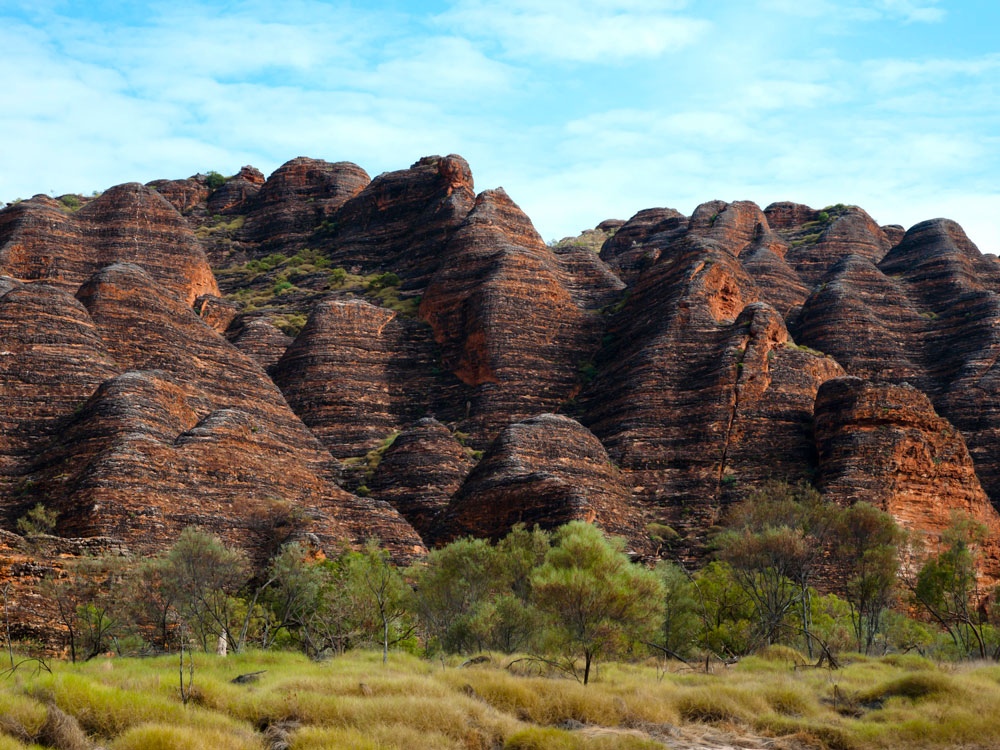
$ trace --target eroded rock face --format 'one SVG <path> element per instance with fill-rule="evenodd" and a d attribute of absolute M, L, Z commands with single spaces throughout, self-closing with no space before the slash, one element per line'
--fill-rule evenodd
<path fill-rule="evenodd" d="M 85 308 L 67 291 L 41 283 L 26 284 L 0 279 L 0 304 L 0 399 L 4 405 L 0 413 L 0 482 L 9 483 L 8 490 L 11 495 L 31 481 L 26 475 L 38 453 L 60 430 L 68 416 L 84 404 L 100 383 L 120 371 Z"/>
<path fill-rule="evenodd" d="M 995 555 L 996 540 L 1000 538 L 1000 519 L 983 491 L 961 434 L 946 420 L 938 416 L 926 395 L 909 386 L 867 381 L 853 376 L 828 380 L 819 390 L 816 403 L 816 434 L 820 471 L 817 486 L 831 499 L 846 505 L 861 501 L 873 503 L 891 514 L 902 527 L 924 534 L 933 545 L 939 543 L 941 533 L 951 524 L 954 512 L 961 512 L 986 525 L 992 537 L 990 571 L 994 578 L 1000 571 Z"/>
<path fill-rule="evenodd" d="M 337 458 L 362 456 L 393 432 L 426 413 L 435 383 L 433 351 L 426 327 L 398 316 L 394 311 L 359 300 L 341 301 L 332 300 L 318 303 L 301 333 L 288 348 L 274 368 L 274 377 L 291 406 Z"/>
<path fill-rule="evenodd" d="M 422 550 L 422 542 L 409 525 L 388 504 L 352 496 L 336 487 L 336 462 L 288 407 L 281 394 L 256 363 L 229 344 L 176 295 L 135 264 L 116 264 L 100 270 L 78 290 L 79 302 L 59 290 L 39 284 L 16 285 L 2 297 L 13 365 L 40 365 L 40 372 L 59 373 L 60 382 L 35 382 L 31 402 L 21 398 L 25 410 L 11 413 L 13 441 L 3 443 L 5 479 L 0 502 L 11 516 L 22 509 L 25 485 L 31 489 L 32 503 L 41 501 L 60 512 L 59 532 L 67 536 L 114 536 L 143 551 L 167 547 L 186 524 L 210 526 L 232 542 L 252 546 L 250 525 L 260 509 L 275 500 L 301 508 L 312 518 L 310 530 L 330 545 L 361 541 L 376 533 L 403 559 Z M 3 397 L 13 399 L 25 391 L 15 369 L 0 380 Z"/>
<path fill-rule="evenodd" d="M 130 262 L 141 265 L 155 280 L 190 304 L 201 294 L 220 294 L 204 253 L 188 225 L 169 202 L 156 192 L 140 184 L 131 183 L 109 189 L 74 213 L 68 214 L 53 200 L 40 196 L 18 204 L 0 213 L 0 273 L 22 280 L 41 280 L 72 292 L 94 272 L 111 263 Z"/>
<path fill-rule="evenodd" d="M 954 507 L 996 525 L 985 497 L 1000 498 L 1000 373 L 1000 262 L 980 254 L 954 223 L 938 219 L 912 227 L 880 226 L 858 207 L 708 201 L 687 217 L 671 209 L 648 209 L 548 247 L 502 188 L 476 194 L 469 164 L 456 155 L 430 157 L 372 179 L 356 164 L 297 158 L 268 177 L 248 166 L 213 190 L 208 176 L 121 186 L 76 204 L 40 196 L 0 212 L 0 431 L 0 517 L 8 530 L 25 507 L 42 500 L 61 509 L 60 534 L 115 536 L 141 550 L 161 548 L 186 523 L 206 524 L 233 539 L 246 538 L 257 510 L 278 497 L 308 510 L 315 534 L 333 544 L 379 536 L 402 559 L 463 533 L 500 537 L 517 521 L 550 525 L 581 517 L 627 537 L 632 550 L 647 559 L 661 553 L 648 528 L 669 526 L 680 534 L 672 553 L 698 559 L 702 542 L 727 507 L 765 480 L 817 477 L 830 496 L 846 503 L 868 493 L 912 527 L 935 533 Z M 220 269 L 224 299 L 207 267 L 206 252 Z M 889 383 L 858 385 L 845 374 Z"/>
<path fill-rule="evenodd" d="M 276 365 L 293 340 L 265 319 L 255 319 L 241 326 L 231 339 L 235 347 L 252 358 L 263 368 L 268 371 Z"/>
<path fill-rule="evenodd" d="M 544 414 L 504 428 L 439 519 L 437 535 L 441 539 L 451 539 L 468 534 L 500 538 L 519 522 L 530 528 L 536 524 L 549 529 L 576 519 L 594 522 L 611 533 L 624 535 L 634 544 L 643 544 L 643 519 L 599 440 L 578 422 L 562 415 Z"/>
<path fill-rule="evenodd" d="M 429 540 L 438 515 L 457 491 L 475 463 L 471 450 L 464 447 L 449 429 L 432 417 L 427 417 L 414 422 L 401 431 L 384 454 L 369 485 L 373 496 L 390 503 L 413 525 L 425 540 Z"/>
<path fill-rule="evenodd" d="M 207 198 L 207 210 L 209 214 L 237 214 L 244 213 L 252 204 L 253 199 L 258 195 L 265 184 L 264 174 L 252 166 L 244 166 L 238 173 L 212 192 Z"/>
<path fill-rule="evenodd" d="M 581 264 L 566 261 L 544 244 L 526 217 L 502 190 L 482 192 L 477 198 L 475 207 L 449 242 L 444 261 L 428 287 L 420 307 L 420 316 L 431 325 L 445 366 L 473 390 L 467 426 L 480 444 L 493 438 L 499 427 L 531 414 L 553 409 L 580 391 L 580 361 L 599 344 L 601 321 L 586 308 L 617 293 L 622 284 L 607 273 L 586 273 L 592 285 L 585 294 L 579 293 Z"/>
<path fill-rule="evenodd" d="M 408 169 L 379 175 L 352 199 L 344 204 L 334 219 L 335 227 L 317 239 L 335 264 L 364 273 L 393 270 L 404 282 L 404 288 L 422 290 L 439 265 L 444 247 L 455 228 L 461 223 L 472 207 L 475 195 L 472 174 L 467 162 L 459 155 L 424 157 Z"/>
<path fill-rule="evenodd" d="M 348 162 L 331 163 L 320 160 L 299 157 L 284 164 L 270 176 L 257 192 L 242 232 L 244 239 L 258 244 L 260 254 L 275 251 L 294 251 L 306 245 L 306 240 L 320 223 L 330 218 L 347 201 L 368 185 L 370 179 L 366 172 L 355 164 Z"/>

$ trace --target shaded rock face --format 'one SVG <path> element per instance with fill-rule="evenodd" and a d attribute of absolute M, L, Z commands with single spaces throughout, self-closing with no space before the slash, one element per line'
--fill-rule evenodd
<path fill-rule="evenodd" d="M 41 501 L 60 512 L 58 532 L 67 536 L 115 536 L 137 550 L 150 551 L 167 547 L 186 524 L 209 526 L 232 542 L 253 546 L 253 522 L 276 500 L 301 508 L 311 520 L 309 529 L 328 545 L 361 541 L 376 533 L 403 560 L 424 549 L 411 527 L 386 503 L 351 496 L 336 486 L 337 464 L 289 408 L 282 395 L 255 362 L 230 345 L 179 297 L 136 264 L 116 264 L 102 269 L 79 288 L 78 299 L 43 284 L 13 284 L 0 305 L 10 368 L 0 372 L 1 396 L 22 406 L 5 414 L 0 505 L 9 524 L 29 505 Z M 23 367 L 37 368 L 33 383 L 24 383 Z"/>
<path fill-rule="evenodd" d="M 690 238 L 673 246 L 641 279 L 609 326 L 598 361 L 599 375 L 585 395 L 586 423 L 603 442 L 612 458 L 629 474 L 652 519 L 695 535 L 717 523 L 725 504 L 743 495 L 755 482 L 769 477 L 794 479 L 808 475 L 814 460 L 811 429 L 813 400 L 821 382 L 844 372 L 833 360 L 796 348 L 776 310 L 760 300 L 760 291 L 730 251 L 716 241 Z M 729 245 L 737 251 L 747 233 Z"/>
<path fill-rule="evenodd" d="M 264 175 L 258 170 L 250 166 L 244 166 L 238 173 L 212 192 L 207 198 L 207 210 L 211 215 L 242 213 L 260 192 L 265 183 Z"/>
<path fill-rule="evenodd" d="M 261 367 L 269 372 L 278 362 L 293 340 L 269 322 L 262 319 L 255 319 L 244 324 L 232 333 L 231 340 L 235 347 L 255 360 Z"/>
<path fill-rule="evenodd" d="M 291 406 L 334 455 L 341 458 L 362 456 L 392 432 L 425 413 L 435 380 L 433 352 L 426 327 L 401 318 L 393 311 L 359 300 L 343 302 L 332 300 L 318 303 L 304 328 L 274 367 L 274 377 Z"/>
<path fill-rule="evenodd" d="M 1000 317 L 1000 280 L 997 265 L 979 253 L 958 225 L 942 219 L 916 224 L 877 265 L 856 256 L 847 257 L 831 270 L 825 283 L 805 302 L 796 326 L 802 342 L 833 355 L 851 375 L 911 384 L 928 395 L 940 414 L 961 430 L 984 488 L 996 505 L 1000 496 L 1000 464 L 995 449 L 1000 419 L 997 408 L 1000 386 L 995 363 L 1000 351 L 997 328 Z"/>
<path fill-rule="evenodd" d="M 663 245 L 680 236 L 687 229 L 688 219 L 674 209 L 664 208 L 642 210 L 622 225 L 613 236 L 606 241 L 600 252 L 600 258 L 626 282 L 631 283 L 635 281 L 643 269 L 653 264 L 659 257 Z"/>
<path fill-rule="evenodd" d="M 599 440 L 575 420 L 556 414 L 543 414 L 504 428 L 438 520 L 436 533 L 439 539 L 450 539 L 469 534 L 499 538 L 517 523 L 553 528 L 573 520 L 595 522 L 610 533 L 623 534 L 636 545 L 643 542 L 643 520 Z"/>
<path fill-rule="evenodd" d="M 460 444 L 449 429 L 431 416 L 414 422 L 401 431 L 384 454 L 369 485 L 373 496 L 389 503 L 409 521 L 425 540 L 429 540 L 438 515 L 457 491 L 475 463 L 472 452 Z"/>
<path fill-rule="evenodd" d="M 30 481 L 26 476 L 39 450 L 59 432 L 68 415 L 85 403 L 100 383 L 120 371 L 85 308 L 69 293 L 59 288 L 40 283 L 22 284 L 8 281 L 9 289 L 0 298 L 0 393 L 4 406 L 0 413 L 0 482 L 8 483 L 7 492 L 14 494 Z"/>
<path fill-rule="evenodd" d="M 187 224 L 170 203 L 154 191 L 135 182 L 112 188 L 74 213 L 68 214 L 54 201 L 43 196 L 18 204 L 0 213 L 0 273 L 23 280 L 42 280 L 72 292 L 94 272 L 106 265 L 118 262 L 138 263 L 159 283 L 190 303 L 200 294 L 218 294 L 219 290 L 204 253 Z"/>

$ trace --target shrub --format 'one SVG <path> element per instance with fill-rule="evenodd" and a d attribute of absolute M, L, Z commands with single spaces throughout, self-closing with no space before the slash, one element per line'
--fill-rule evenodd
<path fill-rule="evenodd" d="M 205 183 L 208 188 L 214 191 L 223 185 L 228 179 L 216 171 L 211 171 L 207 174 Z"/>
<path fill-rule="evenodd" d="M 378 291 L 390 287 L 400 286 L 400 279 L 396 274 L 391 272 L 385 272 L 370 280 L 367 287 L 369 291 Z"/>
<path fill-rule="evenodd" d="M 46 508 L 43 504 L 39 503 L 18 519 L 16 525 L 20 535 L 29 536 L 45 534 L 51 534 L 55 529 L 58 516 L 58 512 Z"/>
<path fill-rule="evenodd" d="M 343 285 L 347 277 L 347 271 L 341 267 L 333 268 L 329 275 L 329 281 L 332 286 L 336 286 L 338 287 Z"/>

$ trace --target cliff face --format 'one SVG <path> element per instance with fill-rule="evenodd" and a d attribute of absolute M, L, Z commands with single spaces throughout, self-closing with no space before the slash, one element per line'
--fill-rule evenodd
<path fill-rule="evenodd" d="M 660 553 L 664 526 L 677 532 L 679 551 L 695 559 L 727 506 L 767 479 L 812 479 L 834 501 L 875 500 L 910 528 L 937 535 L 956 508 L 981 519 L 999 540 L 1000 462 L 996 448 L 1000 427 L 1000 262 L 981 254 L 953 221 L 933 220 L 910 228 L 880 226 L 859 207 L 709 201 L 688 215 L 654 207 L 548 246 L 502 188 L 476 194 L 469 164 L 453 155 L 428 157 L 372 179 L 358 165 L 296 157 L 267 177 L 249 166 L 226 180 L 214 174 L 115 187 L 94 198 L 65 201 L 40 196 L 0 211 L 0 526 L 7 530 L 38 501 L 59 510 L 58 534 L 150 551 L 162 548 L 186 525 L 201 524 L 251 548 L 260 516 L 290 506 L 304 510 L 315 538 L 330 546 L 377 536 L 404 560 L 439 542 L 465 534 L 498 537 L 518 522 L 551 526 L 580 517 L 626 537 L 631 551 L 649 559 Z M 3 549 L 22 554 L 13 535 Z"/>

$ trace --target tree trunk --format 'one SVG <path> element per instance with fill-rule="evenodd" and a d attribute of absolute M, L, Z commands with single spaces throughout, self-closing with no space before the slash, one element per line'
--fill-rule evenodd
<path fill-rule="evenodd" d="M 591 666 L 592 658 L 590 651 L 585 651 L 585 664 L 584 681 L 584 685 L 588 685 Z"/>
<path fill-rule="evenodd" d="M 383 664 L 387 664 L 389 634 L 389 625 L 388 618 L 383 614 Z"/>

